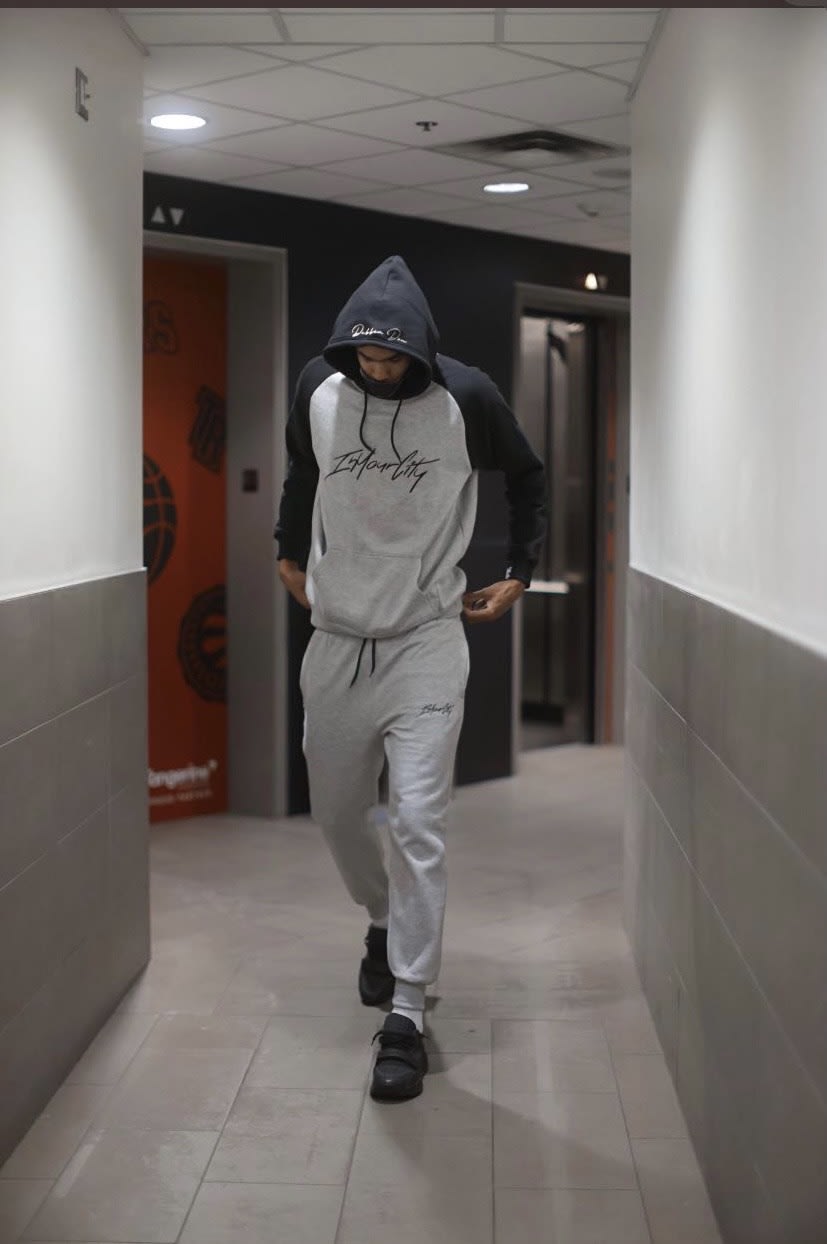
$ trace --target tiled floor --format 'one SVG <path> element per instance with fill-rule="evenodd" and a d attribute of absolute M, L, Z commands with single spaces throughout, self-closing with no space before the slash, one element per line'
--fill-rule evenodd
<path fill-rule="evenodd" d="M 221 818 L 157 828 L 153 848 L 153 962 L 0 1174 L 0 1241 L 219 1244 L 361 1244 L 386 1238 L 409 1244 L 719 1244 L 713 1218 L 619 922 L 623 760 L 617 751 L 567 748 L 524 755 L 520 779 L 460 790 L 450 834 L 450 883 L 443 972 L 430 1009 L 432 1068 L 422 1099 L 383 1107 L 366 1097 L 373 1034 L 382 1015 L 360 1007 L 354 986 L 364 921 L 346 899 L 315 828 L 303 818 L 277 824 Z"/>

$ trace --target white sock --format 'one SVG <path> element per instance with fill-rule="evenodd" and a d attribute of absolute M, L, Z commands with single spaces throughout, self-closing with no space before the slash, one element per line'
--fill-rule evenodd
<path fill-rule="evenodd" d="M 380 919 L 371 919 L 371 927 L 387 930 L 389 926 L 389 916 L 386 916 Z"/>
<path fill-rule="evenodd" d="M 411 1020 L 421 1034 L 424 1030 L 424 1017 L 426 989 L 422 986 L 401 981 L 397 981 L 392 1004 L 392 1013 L 401 1015 Z"/>

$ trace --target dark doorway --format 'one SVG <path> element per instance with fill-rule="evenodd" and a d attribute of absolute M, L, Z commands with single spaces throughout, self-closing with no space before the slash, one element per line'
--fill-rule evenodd
<path fill-rule="evenodd" d="M 521 317 L 520 338 L 522 387 L 521 422 L 532 445 L 545 464 L 549 491 L 549 530 L 530 591 L 524 596 L 522 632 L 522 745 L 524 750 L 594 740 L 596 501 L 596 409 L 598 389 L 598 324 L 585 318 L 527 312 Z"/>

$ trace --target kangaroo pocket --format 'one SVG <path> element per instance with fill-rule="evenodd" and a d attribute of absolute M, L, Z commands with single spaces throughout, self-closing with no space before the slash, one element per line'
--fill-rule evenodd
<path fill-rule="evenodd" d="M 403 633 L 440 615 L 438 603 L 430 599 L 418 588 L 422 562 L 414 557 L 376 555 L 330 547 L 311 572 L 309 593 L 313 609 L 313 624 L 321 629 L 334 630 L 359 636 L 380 638 Z"/>

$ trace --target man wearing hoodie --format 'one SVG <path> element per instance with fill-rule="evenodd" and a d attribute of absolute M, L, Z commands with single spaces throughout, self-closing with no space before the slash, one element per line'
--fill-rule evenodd
<path fill-rule="evenodd" d="M 310 610 L 314 631 L 300 671 L 305 713 L 304 750 L 308 765 L 312 816 L 320 824 L 349 893 L 371 918 L 358 982 L 365 1005 L 393 1004 L 381 1032 L 371 1091 L 374 1098 L 399 1100 L 419 1095 L 428 1068 L 422 1033 L 426 988 L 439 973 L 446 888 L 444 834 L 469 665 L 463 622 L 495 622 L 528 587 L 545 531 L 545 472 L 499 392 L 485 373 L 438 353 L 438 335 L 427 301 L 403 260 L 395 255 L 380 265 L 353 294 L 338 317 L 325 353 L 304 367 L 286 428 L 289 463 L 276 530 L 280 578 L 299 603 Z M 509 551 L 502 581 L 469 593 L 459 564 L 474 530 L 479 469 L 503 471 L 510 514 Z M 389 857 L 387 867 L 376 827 L 369 816 L 386 759 L 389 779 Z"/>

